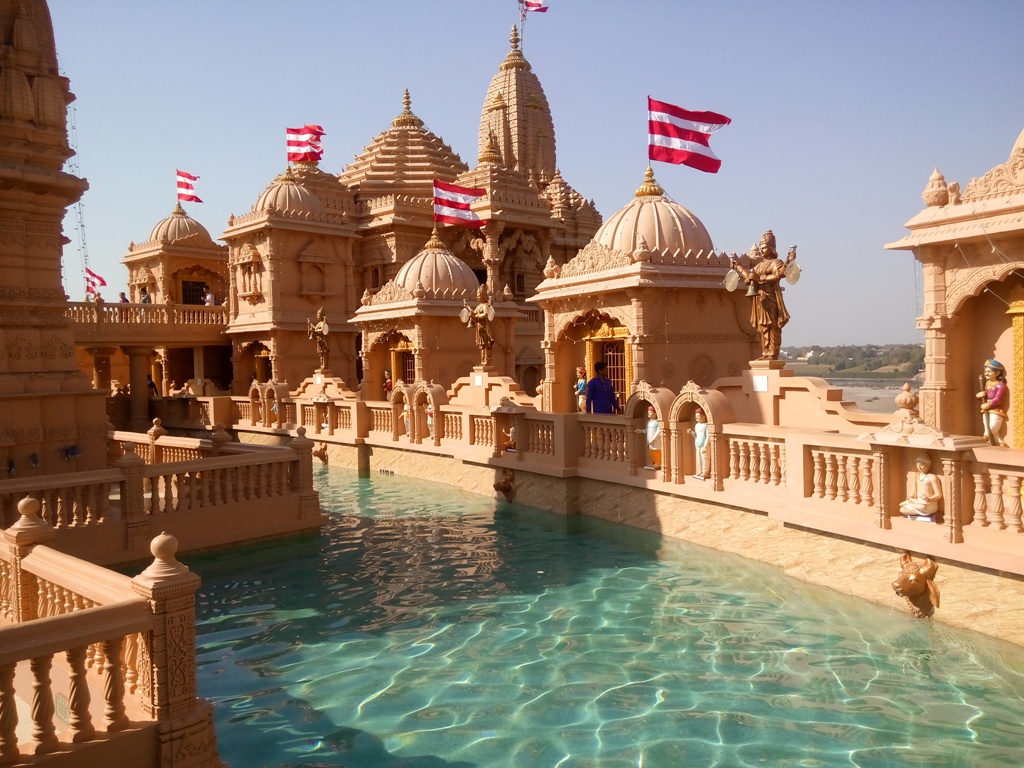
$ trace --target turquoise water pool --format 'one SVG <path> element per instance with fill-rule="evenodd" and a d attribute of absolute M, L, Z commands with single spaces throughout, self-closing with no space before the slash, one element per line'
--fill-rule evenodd
<path fill-rule="evenodd" d="M 459 492 L 445 486 L 380 476 L 361 480 L 348 471 L 323 468 L 317 478 L 323 506 L 333 512 L 322 536 L 185 560 L 204 580 L 198 597 L 199 694 L 214 700 L 221 757 L 235 768 L 257 766 L 618 768 L 884 766 L 1022 766 L 1024 657 L 1022 649 L 806 585 L 758 563 L 587 519 L 564 518 Z"/>

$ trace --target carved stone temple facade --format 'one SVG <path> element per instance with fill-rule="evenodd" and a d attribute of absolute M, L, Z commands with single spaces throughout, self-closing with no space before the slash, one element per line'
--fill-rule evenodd
<path fill-rule="evenodd" d="M 315 162 L 297 163 L 272 180 L 246 214 L 231 216 L 223 235 L 227 253 L 207 241 L 206 229 L 179 210 L 155 227 L 148 243 L 132 244 L 125 258 L 134 301 L 145 284 L 156 302 L 196 303 L 193 285 L 205 283 L 213 287 L 223 306 L 223 350 L 196 351 L 194 364 L 171 347 L 155 347 L 149 368 L 164 395 L 178 392 L 245 394 L 253 382 L 296 386 L 316 365 L 314 344 L 308 339 L 306 321 L 322 307 L 330 324 L 331 374 L 356 389 L 361 380 L 377 387 L 393 359 L 415 343 L 398 327 L 368 333 L 350 322 L 362 305 L 380 306 L 379 291 L 391 291 L 401 270 L 426 247 L 433 228 L 433 179 L 487 190 L 474 211 L 488 223 L 481 231 L 442 227 L 437 240 L 488 288 L 516 328 L 495 360 L 502 374 L 515 378 L 532 394 L 544 376 L 542 312 L 525 302 L 543 279 L 546 262 L 565 263 L 589 241 L 602 221 L 594 206 L 566 182 L 557 168 L 554 125 L 543 88 L 519 47 L 518 32 L 513 27 L 509 51 L 485 94 L 480 121 L 477 165 L 470 167 L 414 113 L 408 91 L 403 95 L 401 112 L 338 174 L 328 173 Z M 125 384 L 130 375 L 116 354 L 110 378 Z M 469 370 L 448 370 L 452 381 Z M 176 257 L 188 251 L 196 256 L 190 262 Z"/>

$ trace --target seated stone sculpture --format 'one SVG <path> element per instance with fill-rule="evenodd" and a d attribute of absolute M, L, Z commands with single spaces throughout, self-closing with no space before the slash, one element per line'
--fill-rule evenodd
<path fill-rule="evenodd" d="M 914 489 L 909 498 L 900 503 L 900 513 L 906 517 L 919 518 L 932 518 L 939 510 L 939 504 L 942 499 L 942 489 L 940 480 L 931 470 L 931 458 L 924 453 L 915 458 L 917 470 Z"/>
<path fill-rule="evenodd" d="M 892 584 L 893 591 L 905 600 L 914 616 L 920 618 L 930 617 L 939 606 L 939 591 L 934 581 L 938 565 L 928 556 L 920 563 L 915 563 L 909 552 L 904 552 L 900 559 L 901 572 Z"/>

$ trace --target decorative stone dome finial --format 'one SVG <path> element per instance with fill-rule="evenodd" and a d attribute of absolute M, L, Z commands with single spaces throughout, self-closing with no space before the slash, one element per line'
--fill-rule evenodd
<path fill-rule="evenodd" d="M 424 122 L 411 111 L 411 100 L 409 90 L 405 89 L 403 95 L 403 110 L 401 114 L 392 121 L 392 126 L 396 128 L 423 128 Z"/>
<path fill-rule="evenodd" d="M 436 224 L 433 228 L 432 233 L 426 244 L 424 245 L 424 249 L 438 249 L 445 248 L 444 244 L 440 239 Z"/>
<path fill-rule="evenodd" d="M 947 184 L 943 175 L 937 168 L 935 168 L 921 196 L 926 206 L 933 207 L 946 205 L 949 201 L 949 194 Z"/>
<path fill-rule="evenodd" d="M 665 191 L 657 182 L 654 178 L 654 171 L 649 165 L 645 172 L 645 179 L 642 185 L 636 191 L 635 195 L 637 198 L 649 196 L 663 196 Z"/>
<path fill-rule="evenodd" d="M 510 69 L 523 69 L 529 71 L 531 67 L 524 57 L 519 47 L 520 40 L 518 30 L 513 24 L 510 39 L 511 48 L 500 68 L 502 71 Z"/>
<path fill-rule="evenodd" d="M 180 201 L 176 201 L 175 207 L 172 211 L 172 215 L 181 216 L 187 215 L 186 213 L 180 204 Z"/>
<path fill-rule="evenodd" d="M 503 161 L 501 154 L 497 147 L 493 131 L 488 134 L 487 144 L 484 150 L 480 155 L 479 160 L 480 164 L 489 163 L 499 164 Z"/>

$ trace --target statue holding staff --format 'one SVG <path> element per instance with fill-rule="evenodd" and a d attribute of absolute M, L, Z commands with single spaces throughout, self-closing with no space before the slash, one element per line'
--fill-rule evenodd
<path fill-rule="evenodd" d="M 329 346 L 328 341 L 329 327 L 326 320 L 323 307 L 317 310 L 315 322 L 310 320 L 307 321 L 309 338 L 315 340 L 320 370 L 327 370 L 329 359 Z"/>
<path fill-rule="evenodd" d="M 985 435 L 991 444 L 1006 447 L 1007 419 L 1007 408 L 1009 404 L 1009 390 L 1006 381 L 1005 367 L 996 359 L 988 359 L 985 364 L 983 374 L 978 378 L 981 389 L 975 397 L 982 401 L 980 407 Z"/>
<path fill-rule="evenodd" d="M 464 301 L 464 307 L 460 313 L 460 320 L 475 331 L 476 345 L 480 351 L 482 366 L 489 366 L 491 357 L 491 349 L 495 343 L 491 331 L 491 324 L 495 317 L 495 313 L 486 284 L 481 284 L 477 293 L 477 306 L 471 308 L 468 303 Z"/>

